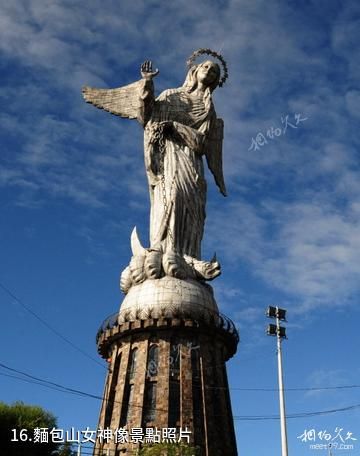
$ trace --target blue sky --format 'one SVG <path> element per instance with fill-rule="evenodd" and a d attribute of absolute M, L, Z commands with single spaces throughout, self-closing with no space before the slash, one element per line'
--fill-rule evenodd
<path fill-rule="evenodd" d="M 288 340 L 284 344 L 285 387 L 302 388 L 360 385 L 359 351 L 360 205 L 359 129 L 360 113 L 360 5 L 357 1 L 311 0 L 304 1 L 260 0 L 177 2 L 142 1 L 14 0 L 0 5 L 0 125 L 1 139 L 0 170 L 1 204 L 0 240 L 1 248 L 0 281 L 27 306 L 96 360 L 95 334 L 104 317 L 117 311 L 122 298 L 118 284 L 120 272 L 130 259 L 130 232 L 136 224 L 143 243 L 147 243 L 149 205 L 142 153 L 142 130 L 136 122 L 119 119 L 83 103 L 81 86 L 116 87 L 138 80 L 140 63 L 151 58 L 160 73 L 155 82 L 157 92 L 183 84 L 186 60 L 194 50 L 203 47 L 221 51 L 229 66 L 229 81 L 213 95 L 217 114 L 225 121 L 224 170 L 229 197 L 223 198 L 208 175 L 208 204 L 203 256 L 209 259 L 216 250 L 224 274 L 212 283 L 221 310 L 234 320 L 242 335 L 238 352 L 228 365 L 234 417 L 277 415 L 278 407 L 277 392 L 263 390 L 277 387 L 275 341 L 265 336 L 265 308 L 272 303 L 288 309 Z M 1 363 L 66 386 L 101 395 L 106 369 L 70 347 L 0 288 L 0 301 L 2 306 Z M 96 428 L 100 403 L 94 399 L 77 397 L 0 375 L 1 400 L 39 404 L 55 413 L 62 428 Z M 359 408 L 344 412 L 288 420 L 289 452 L 294 456 L 314 455 L 308 444 L 297 438 L 305 429 L 326 430 L 334 436 L 338 427 L 360 439 Z M 234 420 L 239 452 L 243 456 L 281 453 L 278 420 Z M 286 392 L 288 414 L 336 409 L 360 404 L 359 387 L 333 390 Z M 262 132 L 268 142 L 254 150 L 250 143 Z M 284 131 L 285 118 L 294 125 L 296 113 L 307 119 Z M 283 129 L 272 139 L 265 135 L 271 127 Z M 356 449 L 340 453 L 356 455 L 360 444 L 352 441 Z"/>

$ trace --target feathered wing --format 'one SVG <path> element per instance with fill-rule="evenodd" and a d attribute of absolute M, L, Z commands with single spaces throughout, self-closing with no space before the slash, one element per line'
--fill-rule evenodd
<path fill-rule="evenodd" d="M 131 119 L 135 119 L 139 117 L 143 104 L 141 97 L 144 89 L 144 81 L 143 79 L 128 85 L 113 89 L 100 89 L 88 87 L 83 87 L 82 91 L 85 101 L 92 104 L 97 107 L 118 116 Z"/>
<path fill-rule="evenodd" d="M 205 150 L 207 151 L 205 153 L 206 157 L 208 166 L 214 177 L 216 183 L 219 188 L 221 193 L 225 196 L 227 196 L 223 173 L 222 158 L 222 153 L 223 133 L 224 123 L 222 119 L 216 118 L 211 127 L 208 134 L 207 142 Z"/>

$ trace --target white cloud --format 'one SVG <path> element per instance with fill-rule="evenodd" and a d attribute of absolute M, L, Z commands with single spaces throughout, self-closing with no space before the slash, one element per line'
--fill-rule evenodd
<path fill-rule="evenodd" d="M 360 253 L 359 220 L 354 221 L 336 212 L 334 207 L 324 207 L 313 204 L 300 204 L 289 207 L 284 212 L 283 224 L 278 236 L 278 248 L 284 252 L 278 258 L 265 260 L 263 274 L 277 286 L 288 292 L 302 297 L 305 305 L 318 300 L 329 305 L 343 304 L 351 294 L 358 289 L 360 270 L 357 259 Z"/>
<path fill-rule="evenodd" d="M 308 391 L 305 394 L 305 398 L 312 398 L 326 395 L 330 395 L 333 400 L 336 396 L 336 400 L 337 399 L 342 390 L 335 390 L 320 389 L 323 388 L 334 387 L 348 385 L 353 382 L 348 378 L 352 376 L 353 372 L 350 372 L 344 369 L 319 368 L 311 372 L 307 379 L 310 386 L 311 384 L 311 388 L 321 388 Z"/>
<path fill-rule="evenodd" d="M 230 212 L 217 221 L 208 232 L 212 242 L 220 244 L 228 262 L 250 264 L 254 274 L 264 279 L 266 283 L 285 293 L 297 301 L 297 312 L 313 306 L 341 306 L 347 303 L 353 294 L 359 292 L 360 267 L 358 260 L 360 255 L 359 212 L 350 208 L 347 214 L 339 213 L 333 205 L 314 201 L 306 203 L 268 203 L 266 210 L 256 209 L 244 203 L 232 207 Z M 275 215 L 273 219 L 267 214 L 271 208 Z"/>
<path fill-rule="evenodd" d="M 243 325 L 244 324 L 255 323 L 253 322 L 259 321 L 259 317 L 263 317 L 262 313 L 258 310 L 260 309 L 256 307 L 246 307 L 246 308 L 235 313 L 235 316 L 236 320 L 241 321 Z"/>

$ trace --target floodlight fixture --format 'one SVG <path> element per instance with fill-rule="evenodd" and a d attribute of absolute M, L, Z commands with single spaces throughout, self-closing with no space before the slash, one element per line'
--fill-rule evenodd
<path fill-rule="evenodd" d="M 278 308 L 280 307 L 269 306 L 266 312 L 267 317 L 272 318 L 277 318 L 281 321 L 286 321 L 286 310 L 284 309 Z"/>
<path fill-rule="evenodd" d="M 277 325 L 273 324 L 269 324 L 267 328 L 267 335 L 275 336 L 279 336 L 280 339 L 287 339 L 286 332 L 286 328 L 281 326 L 278 327 Z"/>

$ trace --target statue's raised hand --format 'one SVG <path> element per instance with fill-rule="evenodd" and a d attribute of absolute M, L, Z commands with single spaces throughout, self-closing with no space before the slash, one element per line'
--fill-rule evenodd
<path fill-rule="evenodd" d="M 158 75 L 159 71 L 157 68 L 155 71 L 153 71 L 152 66 L 152 62 L 150 61 L 145 61 L 141 66 L 141 77 L 147 80 L 151 80 L 156 76 Z"/>

